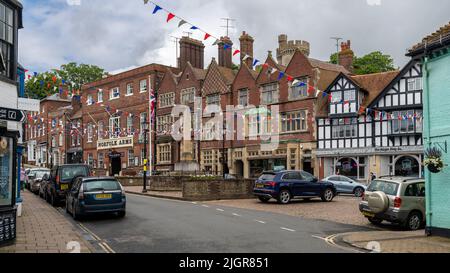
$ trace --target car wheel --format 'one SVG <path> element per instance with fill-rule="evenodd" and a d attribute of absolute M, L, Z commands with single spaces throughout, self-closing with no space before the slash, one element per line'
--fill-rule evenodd
<path fill-rule="evenodd" d="M 118 217 L 120 218 L 124 218 L 126 216 L 126 212 L 124 211 L 120 211 L 122 212 L 118 212 Z"/>
<path fill-rule="evenodd" d="M 284 189 L 280 191 L 278 198 L 278 203 L 283 204 L 288 204 L 291 200 L 291 194 L 288 189 Z"/>
<path fill-rule="evenodd" d="M 327 202 L 331 202 L 334 198 L 334 193 L 332 189 L 330 188 L 328 188 L 323 192 L 321 197 L 322 201 Z"/>
<path fill-rule="evenodd" d="M 68 198 L 66 198 L 66 201 L 65 210 L 67 214 L 70 214 L 69 207 Z"/>
<path fill-rule="evenodd" d="M 363 188 L 359 187 L 355 188 L 354 192 L 353 192 L 356 198 L 357 197 L 359 198 L 362 197 L 365 191 Z"/>
<path fill-rule="evenodd" d="M 378 218 L 372 217 L 374 218 L 368 218 L 369 222 L 375 225 L 379 225 L 381 224 L 383 220 Z"/>
<path fill-rule="evenodd" d="M 268 203 L 270 199 L 271 198 L 265 197 L 263 197 L 261 196 L 257 198 L 263 203 Z"/>
<path fill-rule="evenodd" d="M 72 211 L 72 216 L 74 220 L 80 220 L 80 216 L 78 215 L 76 211 L 76 208 L 73 204 Z"/>
<path fill-rule="evenodd" d="M 422 219 L 422 215 L 418 212 L 411 212 L 406 221 L 405 225 L 408 230 L 414 231 L 420 229 L 420 228 L 422 225 L 423 220 Z"/>
<path fill-rule="evenodd" d="M 53 195 L 55 194 L 51 194 L 50 197 L 50 204 L 54 207 L 58 206 L 57 205 L 57 201 L 55 196 Z"/>

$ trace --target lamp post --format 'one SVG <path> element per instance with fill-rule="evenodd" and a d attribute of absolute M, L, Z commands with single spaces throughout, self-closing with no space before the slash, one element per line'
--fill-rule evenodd
<path fill-rule="evenodd" d="M 144 152 L 143 156 L 144 158 L 143 163 L 144 163 L 143 182 L 143 191 L 141 192 L 146 193 L 147 191 L 147 186 L 146 188 L 147 180 L 147 170 L 148 166 L 147 151 L 147 135 L 149 131 L 149 122 L 145 121 L 143 122 L 142 123 L 142 127 L 144 130 Z"/>
<path fill-rule="evenodd" d="M 225 159 L 225 144 L 226 132 L 227 128 L 225 122 L 223 124 L 223 132 L 222 149 L 222 167 L 223 179 L 225 179 L 226 178 L 225 169 L 226 164 Z"/>

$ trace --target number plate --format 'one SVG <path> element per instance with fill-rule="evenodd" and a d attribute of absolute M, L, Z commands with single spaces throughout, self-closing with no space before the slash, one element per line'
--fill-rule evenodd
<path fill-rule="evenodd" d="M 367 217 L 370 217 L 371 218 L 375 216 L 375 214 L 374 213 L 363 211 L 365 212 L 362 212 L 363 215 Z"/>
<path fill-rule="evenodd" d="M 61 190 L 64 190 L 62 191 L 67 190 L 69 189 L 69 185 L 67 184 L 62 184 L 61 186 Z"/>
<path fill-rule="evenodd" d="M 264 188 L 264 184 L 256 184 L 256 188 Z"/>
<path fill-rule="evenodd" d="M 112 194 L 97 194 L 95 197 L 96 199 L 101 200 L 110 199 L 112 198 Z"/>

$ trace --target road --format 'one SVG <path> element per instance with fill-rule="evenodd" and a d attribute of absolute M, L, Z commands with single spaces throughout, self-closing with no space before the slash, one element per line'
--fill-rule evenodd
<path fill-rule="evenodd" d="M 209 205 L 193 202 L 183 202 L 128 194 L 127 199 L 127 216 L 123 219 L 119 219 L 113 216 L 91 217 L 84 219 L 80 222 L 82 227 L 100 241 L 106 243 L 106 248 L 118 253 L 337 253 L 350 252 L 350 250 L 327 243 L 325 238 L 335 234 L 362 230 L 365 228 L 318 220 L 314 220 L 272 213 Z"/>

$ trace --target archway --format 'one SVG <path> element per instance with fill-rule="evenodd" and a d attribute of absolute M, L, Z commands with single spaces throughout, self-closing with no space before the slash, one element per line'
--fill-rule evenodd
<path fill-rule="evenodd" d="M 417 158 L 416 158 L 412 156 L 400 156 L 395 162 L 395 175 L 398 176 L 416 177 L 420 177 L 420 164 Z"/>
<path fill-rule="evenodd" d="M 336 174 L 337 174 L 349 177 L 354 179 L 358 179 L 358 164 L 356 160 L 352 158 L 343 158 L 339 160 L 338 160 L 336 164 Z"/>
<path fill-rule="evenodd" d="M 244 176 L 244 164 L 242 160 L 237 160 L 234 165 L 235 173 L 238 178 L 240 178 Z"/>

